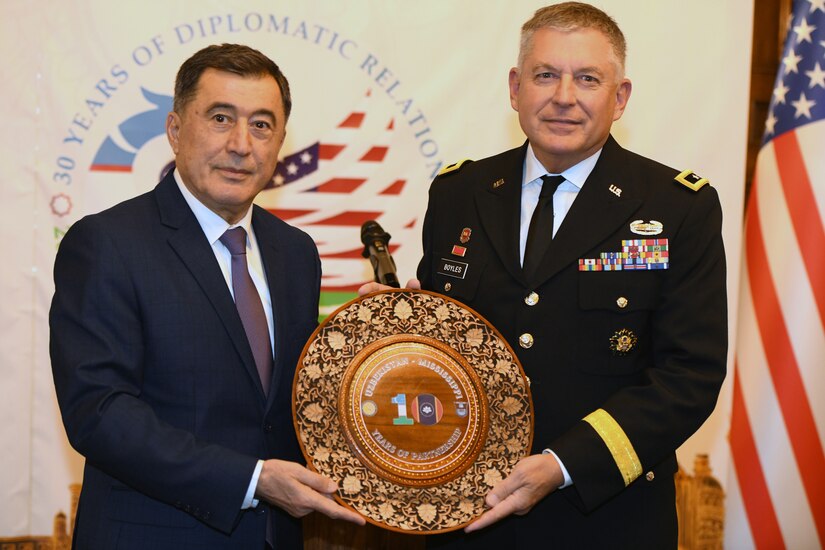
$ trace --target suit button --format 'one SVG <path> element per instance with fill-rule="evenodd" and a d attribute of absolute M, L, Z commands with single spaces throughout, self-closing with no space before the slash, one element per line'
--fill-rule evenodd
<path fill-rule="evenodd" d="M 269 433 L 272 432 L 273 428 L 274 427 L 270 424 L 267 424 L 264 429 L 265 431 L 265 432 Z"/>
<path fill-rule="evenodd" d="M 616 301 L 617 306 L 622 309 L 626 307 L 628 305 L 628 301 L 626 297 L 620 296 Z"/>
<path fill-rule="evenodd" d="M 534 340 L 533 336 L 529 333 L 523 333 L 519 338 L 519 344 L 522 348 L 527 349 L 533 346 Z"/>
<path fill-rule="evenodd" d="M 450 282 L 446 282 L 444 286 L 444 290 L 445 292 L 449 292 L 451 290 L 452 286 Z"/>
<path fill-rule="evenodd" d="M 524 298 L 524 300 L 525 304 L 529 306 L 533 306 L 537 304 L 539 301 L 539 295 L 535 292 L 531 292 L 528 296 Z"/>
<path fill-rule="evenodd" d="M 655 477 L 655 474 L 651 471 L 650 471 L 645 475 L 645 479 L 648 481 L 653 481 Z"/>
<path fill-rule="evenodd" d="M 185 512 L 190 513 L 191 511 L 191 506 L 187 504 L 186 506 L 185 504 L 184 510 Z"/>

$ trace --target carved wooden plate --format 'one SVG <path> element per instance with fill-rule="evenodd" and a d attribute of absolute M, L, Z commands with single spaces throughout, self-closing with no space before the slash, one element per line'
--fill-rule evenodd
<path fill-rule="evenodd" d="M 340 483 L 336 500 L 364 515 L 369 522 L 394 530 L 419 534 L 450 531 L 462 527 L 484 512 L 484 497 L 531 448 L 533 428 L 533 410 L 528 384 L 516 356 L 501 335 L 484 318 L 462 304 L 436 293 L 403 289 L 376 293 L 346 303 L 321 324 L 305 347 L 296 371 L 293 387 L 294 422 L 302 449 L 310 467 Z"/>

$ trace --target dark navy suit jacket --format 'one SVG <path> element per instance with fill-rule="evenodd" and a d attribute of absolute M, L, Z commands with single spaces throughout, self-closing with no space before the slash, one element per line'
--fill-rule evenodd
<path fill-rule="evenodd" d="M 207 239 L 170 173 L 153 191 L 76 222 L 63 238 L 55 263 L 55 292 L 50 313 L 52 366 L 59 405 L 70 442 L 87 459 L 74 536 L 77 548 L 263 548 L 267 520 L 272 522 L 277 549 L 301 546 L 300 523 L 277 508 L 240 509 L 258 459 L 274 458 L 301 461 L 291 415 L 291 383 L 300 351 L 317 324 L 321 264 L 312 238 L 254 205 L 252 223 L 259 246 L 273 304 L 275 353 L 274 377 L 266 399 L 235 304 Z"/>

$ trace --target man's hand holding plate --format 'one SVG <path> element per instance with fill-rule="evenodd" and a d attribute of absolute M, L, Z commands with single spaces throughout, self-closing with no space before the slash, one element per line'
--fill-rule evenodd
<path fill-rule="evenodd" d="M 497 484 L 487 495 L 486 504 L 491 508 L 465 528 L 465 532 L 469 533 L 486 527 L 512 514 L 523 515 L 529 512 L 539 501 L 562 485 L 564 478 L 558 462 L 552 454 L 541 454 L 526 457 L 518 462 L 509 476 Z"/>

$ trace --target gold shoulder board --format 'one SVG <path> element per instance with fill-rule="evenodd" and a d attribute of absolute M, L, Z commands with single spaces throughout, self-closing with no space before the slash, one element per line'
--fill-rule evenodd
<path fill-rule="evenodd" d="M 694 191 L 697 191 L 710 182 L 709 179 L 701 177 L 689 169 L 683 171 L 674 178 L 676 182 L 680 183 L 685 186 Z"/>
<path fill-rule="evenodd" d="M 471 159 L 464 159 L 460 161 L 449 165 L 448 165 L 443 168 L 438 172 L 438 176 L 441 176 L 445 174 L 459 170 L 462 166 L 468 163 L 473 162 Z"/>

